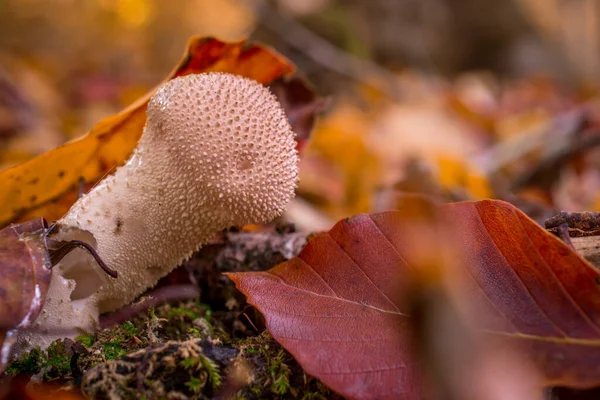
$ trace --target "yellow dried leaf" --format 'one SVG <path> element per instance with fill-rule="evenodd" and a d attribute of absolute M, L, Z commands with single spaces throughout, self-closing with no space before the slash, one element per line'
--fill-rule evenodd
<path fill-rule="evenodd" d="M 468 194 L 471 199 L 478 200 L 494 197 L 488 178 L 473 167 L 468 162 L 451 157 L 441 155 L 437 157 L 438 175 L 438 181 L 441 186 L 450 190 L 462 189 Z"/>
<path fill-rule="evenodd" d="M 102 120 L 86 135 L 19 165 L 0 172 L 0 227 L 17 220 L 25 220 L 40 216 L 50 220 L 59 218 L 72 204 L 82 183 L 92 185 L 127 159 L 141 136 L 146 119 L 145 113 L 147 102 L 154 92 L 156 87 L 120 113 Z M 290 75 L 294 70 L 294 66 L 286 59 L 267 47 L 250 44 L 244 40 L 237 42 L 226 43 L 213 38 L 190 38 L 184 57 L 164 81 L 174 77 L 195 73 L 218 71 L 236 74 L 251 78 L 263 84 L 268 84 L 282 77 Z"/>

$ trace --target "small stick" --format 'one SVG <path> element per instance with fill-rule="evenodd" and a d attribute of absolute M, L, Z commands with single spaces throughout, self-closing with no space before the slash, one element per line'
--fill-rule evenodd
<path fill-rule="evenodd" d="M 66 242 L 58 242 L 51 239 L 46 239 L 53 248 L 54 249 L 49 250 L 52 265 L 54 266 L 64 258 L 69 253 L 76 248 L 82 248 L 92 255 L 92 256 L 98 264 L 107 274 L 113 278 L 118 278 L 118 272 L 107 266 L 92 246 L 85 242 L 78 240 L 73 240 Z"/>
<path fill-rule="evenodd" d="M 576 250 L 570 237 L 568 225 L 565 223 L 558 225 L 556 233 L 559 238 L 573 250 Z"/>
<path fill-rule="evenodd" d="M 200 290 L 196 285 L 190 284 L 183 284 L 181 285 L 175 285 L 167 286 L 155 289 L 145 295 L 143 300 L 108 314 L 101 315 L 99 322 L 101 329 L 108 328 L 121 322 L 131 319 L 136 315 L 150 308 L 170 301 L 197 298 L 200 294 Z"/>

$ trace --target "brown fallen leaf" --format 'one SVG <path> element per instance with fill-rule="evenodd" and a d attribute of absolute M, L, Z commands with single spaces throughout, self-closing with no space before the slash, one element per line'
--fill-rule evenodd
<path fill-rule="evenodd" d="M 23 224 L 13 225 L 0 230 L 0 269 L 2 277 L 2 284 L 0 284 L 0 331 L 12 329 L 18 325 L 35 319 L 43 303 L 51 275 L 51 257 L 45 245 L 43 234 L 46 228 L 45 222 L 40 218 Z"/>
<path fill-rule="evenodd" d="M 15 167 L 0 171 L 0 227 L 16 220 L 24 221 L 40 216 L 52 221 L 63 215 L 77 197 L 78 192 L 82 186 L 95 184 L 104 175 L 110 172 L 125 161 L 137 143 L 146 120 L 146 103 L 155 90 L 152 90 L 120 113 L 102 120 L 85 135 L 60 147 Z M 244 40 L 238 42 L 226 43 L 213 38 L 193 37 L 189 42 L 183 58 L 165 80 L 192 73 L 219 71 L 245 76 L 267 85 L 274 81 L 291 75 L 295 67 L 285 58 L 267 47 L 251 44 Z"/>
<path fill-rule="evenodd" d="M 302 150 L 310 137 L 315 121 L 316 115 L 324 110 L 328 102 L 327 98 L 317 97 L 315 93 L 303 79 L 299 77 L 292 77 L 288 79 L 275 81 L 270 87 L 272 91 L 277 97 L 282 106 L 285 111 L 293 130 L 296 134 L 296 139 L 298 143 L 298 150 Z"/>
<path fill-rule="evenodd" d="M 39 313 L 45 299 L 51 276 L 51 258 L 45 243 L 45 234 L 47 226 L 44 220 L 40 218 L 23 224 L 13 225 L 0 230 L 0 292 L 0 373 L 6 367 L 11 347 L 14 341 L 14 328 L 25 328 L 33 322 Z"/>
<path fill-rule="evenodd" d="M 237 286 L 264 315 L 268 330 L 298 361 L 309 374 L 316 376 L 331 388 L 352 399 L 421 399 L 418 367 L 412 353 L 408 333 L 412 322 L 406 305 L 400 301 L 407 284 L 418 272 L 415 262 L 415 234 L 420 242 L 425 231 L 403 212 L 387 212 L 372 215 L 360 215 L 340 221 L 329 232 L 320 234 L 310 241 L 299 256 L 268 271 L 228 274 Z M 558 385 L 574 387 L 591 387 L 600 384 L 600 273 L 564 244 L 511 205 L 500 201 L 488 200 L 444 205 L 439 210 L 447 237 L 459 259 L 443 264 L 443 268 L 451 268 L 456 280 L 453 293 L 456 309 L 493 342 L 514 347 L 534 365 L 544 380 L 539 385 Z M 442 244 L 433 235 L 427 243 L 431 255 L 439 254 Z"/>

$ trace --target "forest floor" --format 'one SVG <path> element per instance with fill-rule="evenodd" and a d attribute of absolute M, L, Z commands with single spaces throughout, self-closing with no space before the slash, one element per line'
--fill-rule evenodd
<path fill-rule="evenodd" d="M 307 241 L 305 235 L 285 229 L 271 232 L 228 232 L 197 253 L 186 263 L 160 282 L 158 286 L 176 292 L 179 285 L 195 283 L 200 287 L 200 297 L 160 304 L 137 314 L 121 311 L 104 320 L 120 322 L 91 334 L 84 333 L 74 340 L 66 339 L 54 342 L 46 352 L 35 348 L 10 366 L 5 381 L 11 380 L 10 385 L 0 385 L 6 388 L 5 398 L 45 399 L 60 396 L 130 399 L 202 399 L 206 398 L 229 399 L 262 399 L 266 398 L 329 399 L 341 398 L 304 372 L 291 355 L 272 339 L 266 330 L 260 313 L 247 304 L 244 297 L 223 273 L 266 270 L 296 255 Z"/>

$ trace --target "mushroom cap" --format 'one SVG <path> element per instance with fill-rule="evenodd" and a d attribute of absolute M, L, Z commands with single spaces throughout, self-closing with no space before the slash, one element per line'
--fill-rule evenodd
<path fill-rule="evenodd" d="M 182 175 L 189 177 L 191 171 L 194 177 L 193 185 L 202 185 L 206 203 L 215 205 L 214 214 L 227 225 L 231 226 L 268 221 L 281 214 L 289 200 L 293 197 L 298 178 L 298 160 L 294 133 L 276 97 L 264 86 L 255 81 L 240 76 L 221 73 L 206 73 L 175 78 L 161 87 L 150 101 L 147 110 L 148 120 L 145 136 L 153 136 L 147 140 L 163 141 L 171 149 L 173 167 L 179 170 Z"/>

